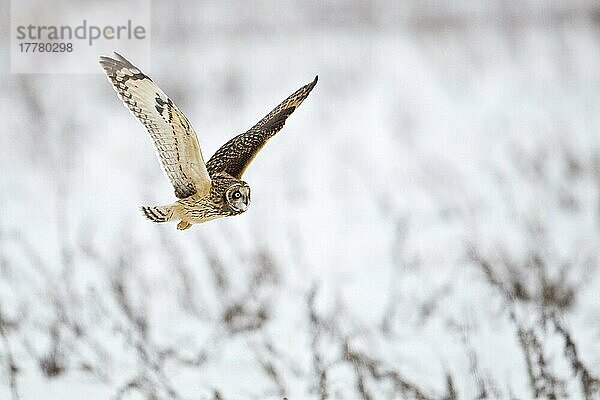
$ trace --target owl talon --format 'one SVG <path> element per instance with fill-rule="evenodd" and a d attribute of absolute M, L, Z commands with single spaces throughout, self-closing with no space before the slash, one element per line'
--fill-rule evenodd
<path fill-rule="evenodd" d="M 193 225 L 188 222 L 183 220 L 182 220 L 178 223 L 177 228 L 179 230 L 185 230 L 191 227 Z"/>

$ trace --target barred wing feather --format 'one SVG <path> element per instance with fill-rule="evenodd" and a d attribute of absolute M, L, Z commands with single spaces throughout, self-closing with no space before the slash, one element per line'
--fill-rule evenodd
<path fill-rule="evenodd" d="M 207 193 L 210 189 L 211 183 L 196 134 L 186 117 L 164 92 L 147 76 L 118 53 L 114 53 L 116 58 L 100 57 L 100 63 L 110 82 L 124 104 L 147 129 L 152 139 L 160 161 L 164 171 L 170 180 L 175 190 L 175 195 L 179 198 L 185 198 L 197 193 Z"/>

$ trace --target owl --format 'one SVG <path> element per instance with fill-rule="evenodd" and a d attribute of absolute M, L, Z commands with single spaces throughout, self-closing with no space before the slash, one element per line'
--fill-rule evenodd
<path fill-rule="evenodd" d="M 150 135 L 164 172 L 172 183 L 177 201 L 169 205 L 140 207 L 144 216 L 154 222 L 179 221 L 176 229 L 185 230 L 193 225 L 224 217 L 237 215 L 246 211 L 250 203 L 251 193 L 249 185 L 241 179 L 244 172 L 262 147 L 283 127 L 287 119 L 309 94 L 316 84 L 318 76 L 310 83 L 297 90 L 246 132 L 236 136 L 226 143 L 205 163 L 197 136 L 188 119 L 166 94 L 144 73 L 118 53 L 114 53 L 114 58 L 102 56 L 99 62 L 113 87 L 124 104 L 146 128 Z"/>

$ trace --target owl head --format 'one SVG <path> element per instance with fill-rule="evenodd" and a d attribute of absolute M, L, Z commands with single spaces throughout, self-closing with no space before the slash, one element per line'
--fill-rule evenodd
<path fill-rule="evenodd" d="M 235 214 L 240 214 L 247 210 L 250 203 L 250 188 L 243 180 L 238 182 L 234 183 L 228 187 L 225 193 L 225 199 L 228 206 Z"/>

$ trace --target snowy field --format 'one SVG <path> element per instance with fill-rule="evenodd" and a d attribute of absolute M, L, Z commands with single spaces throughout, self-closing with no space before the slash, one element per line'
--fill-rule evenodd
<path fill-rule="evenodd" d="M 251 126 L 286 96 L 319 73 L 319 85 L 256 159 L 244 177 L 252 188 L 252 205 L 245 214 L 177 231 L 174 224 L 152 224 L 141 217 L 136 206 L 172 202 L 172 187 L 162 174 L 145 130 L 123 107 L 103 75 L 18 75 L 9 73 L 7 2 L 1 2 L 0 138 L 0 399 L 291 399 L 600 399 L 600 5 L 593 1 L 427 2 L 416 1 L 331 4 L 289 1 L 251 6 L 244 2 L 152 2 L 152 65 L 140 65 L 186 113 L 200 137 L 206 159 L 229 138 Z"/>

